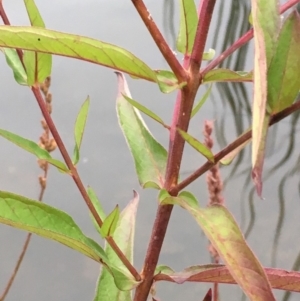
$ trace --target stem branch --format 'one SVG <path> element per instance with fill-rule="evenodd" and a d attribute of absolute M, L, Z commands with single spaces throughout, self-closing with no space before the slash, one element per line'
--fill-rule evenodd
<path fill-rule="evenodd" d="M 247 32 L 232 45 L 226 50 L 218 57 L 210 62 L 201 72 L 202 75 L 206 74 L 209 71 L 213 69 L 239 48 L 241 47 L 253 38 L 253 29 L 251 29 Z M 284 13 L 286 11 L 298 3 L 300 3 L 300 0 L 290 0 L 280 6 L 280 14 Z"/>
<path fill-rule="evenodd" d="M 39 89 L 33 86 L 31 89 L 37 101 L 43 115 L 52 135 L 55 140 L 58 147 L 64 159 L 66 164 L 70 170 L 72 177 L 80 192 L 91 213 L 100 227 L 102 226 L 103 222 L 97 212 L 88 195 L 75 166 L 74 166 L 70 157 L 60 136 L 43 100 L 42 96 Z M 115 242 L 112 237 L 108 237 L 107 241 L 123 263 L 138 282 L 142 279 L 139 274 L 126 257 L 120 249 Z"/>
<path fill-rule="evenodd" d="M 186 82 L 187 80 L 187 73 L 178 61 L 173 52 L 169 46 L 158 28 L 151 15 L 144 3 L 143 0 L 132 0 L 132 2 L 144 23 L 161 53 L 178 79 L 179 83 Z"/>
<path fill-rule="evenodd" d="M 181 182 L 175 187 L 174 187 L 168 192 L 172 195 L 177 195 L 179 192 L 206 172 L 213 166 L 216 164 L 223 158 L 242 144 L 248 140 L 252 138 L 252 129 L 239 137 L 234 141 L 227 146 L 214 156 L 214 163 L 208 161 L 202 165 L 202 166 L 189 176 Z M 271 126 L 276 123 L 285 118 L 294 112 L 300 109 L 300 99 L 293 104 L 289 107 L 273 115 L 270 119 L 269 126 Z"/>

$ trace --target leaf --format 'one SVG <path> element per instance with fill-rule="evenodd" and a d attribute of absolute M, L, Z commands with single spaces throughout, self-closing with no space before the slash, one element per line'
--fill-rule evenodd
<path fill-rule="evenodd" d="M 207 264 L 209 265 L 195 266 L 187 268 L 180 272 L 175 272 L 171 269 L 164 265 L 160 272 L 160 266 L 157 267 L 154 279 L 155 282 L 161 281 L 165 281 L 174 282 L 180 284 L 187 282 L 197 282 L 201 283 L 205 282 L 210 283 L 215 283 L 236 284 L 236 282 L 233 278 L 230 272 L 226 266 L 218 264 Z M 268 268 L 264 268 L 264 270 L 267 275 L 269 281 L 272 288 L 296 292 L 300 292 L 300 273 L 296 271 L 287 271 L 282 269 Z"/>
<path fill-rule="evenodd" d="M 90 187 L 88 187 L 87 190 L 88 195 L 93 205 L 96 210 L 97 213 L 103 221 L 106 217 L 106 215 L 100 202 L 94 190 Z M 98 227 L 95 228 L 98 229 Z"/>
<path fill-rule="evenodd" d="M 203 301 L 212 301 L 212 289 L 210 288 L 206 294 L 203 299 Z"/>
<path fill-rule="evenodd" d="M 176 44 L 178 51 L 186 55 L 190 55 L 192 51 L 194 43 L 197 28 L 198 20 L 197 12 L 194 0 L 180 0 L 180 26 Z"/>
<path fill-rule="evenodd" d="M 184 197 L 169 197 L 167 201 L 171 204 L 175 204 L 179 205 L 188 211 L 193 216 L 212 244 L 224 261 L 232 276 L 240 286 L 251 301 L 275 301 L 272 291 L 265 272 L 258 260 L 251 250 L 244 238 L 242 233 L 233 217 L 227 209 L 221 205 L 215 205 L 205 208 L 198 208 L 189 204 Z"/>
<path fill-rule="evenodd" d="M 130 98 L 125 95 L 122 96 L 134 107 L 145 114 L 149 117 L 156 121 L 165 127 L 168 128 L 168 127 L 158 115 L 157 115 L 149 109 L 144 106 L 136 101 Z"/>
<path fill-rule="evenodd" d="M 193 118 L 198 112 L 203 105 L 206 101 L 208 97 L 209 96 L 211 91 L 212 86 L 211 84 L 204 94 L 200 100 L 197 104 L 193 109 L 191 114 L 191 118 Z"/>
<path fill-rule="evenodd" d="M 252 82 L 253 80 L 253 72 L 238 71 L 234 71 L 229 69 L 220 68 L 218 69 L 214 69 L 209 71 L 204 75 L 203 79 L 203 83 L 218 82 Z"/>
<path fill-rule="evenodd" d="M 298 13 L 294 10 L 284 23 L 279 36 L 275 53 L 268 70 L 268 105 L 270 106 L 272 114 L 277 113 L 290 106 L 295 100 L 300 88 L 300 58 L 299 54 L 300 44 L 300 18 Z"/>
<path fill-rule="evenodd" d="M 87 97 L 87 98 L 81 107 L 81 108 L 78 114 L 75 124 L 74 132 L 75 144 L 72 161 L 75 166 L 79 161 L 80 157 L 80 150 L 82 139 L 84 132 L 85 129 L 88 112 L 89 111 L 90 101 L 89 97 Z"/>
<path fill-rule="evenodd" d="M 36 201 L 8 192 L 0 191 L 0 223 L 4 224 L 33 233 L 46 238 L 56 241 L 73 249 L 98 262 L 103 262 L 107 263 L 108 259 L 104 251 L 96 242 L 84 235 L 80 229 L 70 216 L 59 210 L 43 203 Z"/>
<path fill-rule="evenodd" d="M 277 0 L 252 0 L 252 17 L 254 33 L 254 47 L 255 51 L 254 60 L 254 87 L 252 123 L 252 168 L 252 177 L 255 184 L 258 195 L 261 196 L 262 190 L 262 172 L 265 149 L 265 144 L 270 116 L 267 110 L 267 69 L 272 59 L 276 45 L 276 41 L 279 29 L 280 20 Z"/>
<path fill-rule="evenodd" d="M 47 151 L 34 142 L 17 135 L 5 130 L 1 129 L 0 130 L 0 136 L 10 141 L 25 150 L 33 154 L 38 158 L 46 161 L 60 170 L 67 173 L 70 173 L 70 171 L 64 163 L 58 160 L 52 158 L 48 151 Z"/>
<path fill-rule="evenodd" d="M 26 27 L 0 26 L 0 47 L 16 48 L 65 56 L 87 61 L 125 72 L 136 77 L 145 79 L 153 82 L 157 82 L 156 73 L 142 61 L 128 51 L 116 46 L 93 39 L 81 36 L 64 33 L 40 28 Z"/>
<path fill-rule="evenodd" d="M 35 84 L 44 82 L 45 78 L 51 74 L 52 64 L 52 57 L 50 54 L 33 52 L 31 51 L 24 51 L 23 61 L 26 69 L 27 75 L 27 85 L 32 86 Z M 24 1 L 31 25 L 37 27 L 45 28 L 44 22 L 34 1 L 32 0 L 24 0 Z"/>
<path fill-rule="evenodd" d="M 131 97 L 124 75 L 117 72 L 118 82 L 117 111 L 120 125 L 133 157 L 138 178 L 141 185 L 144 188 L 152 187 L 153 188 L 159 188 L 163 187 L 165 170 L 166 168 L 167 152 L 162 145 L 157 142 L 148 129 L 143 120 L 139 112 L 125 99 L 123 95 Z"/>
<path fill-rule="evenodd" d="M 234 159 L 245 147 L 251 140 L 251 138 L 250 138 L 247 140 L 232 151 L 221 159 L 220 162 L 223 165 L 227 165 L 231 164 L 231 163 Z M 244 135 L 246 133 L 250 131 L 252 129 L 248 129 L 239 136 L 239 137 Z"/>
<path fill-rule="evenodd" d="M 27 85 L 27 75 L 25 70 L 15 49 L 5 48 L 0 49 L 2 50 L 5 55 L 6 61 L 13 71 L 14 77 L 17 83 L 21 85 Z"/>
<path fill-rule="evenodd" d="M 114 209 L 105 219 L 101 228 L 100 232 L 103 238 L 110 237 L 112 237 L 116 229 L 117 225 L 120 215 L 120 213 L 118 205 L 114 208 Z"/>
<path fill-rule="evenodd" d="M 214 162 L 214 156 L 212 152 L 202 143 L 192 136 L 186 132 L 178 128 L 177 129 L 179 133 L 185 141 L 209 160 L 209 161 Z"/>
<path fill-rule="evenodd" d="M 178 89 L 182 89 L 185 85 L 186 87 L 187 82 L 183 82 L 179 84 L 177 78 L 173 72 L 165 70 L 155 70 L 158 82 L 160 88 L 163 93 L 169 93 L 174 91 Z"/>
<path fill-rule="evenodd" d="M 34 1 L 32 0 L 24 0 L 24 1 L 29 18 L 32 26 L 40 27 L 45 28 L 45 24 L 42 18 Z"/>
<path fill-rule="evenodd" d="M 210 48 L 208 51 L 209 52 L 204 52 L 203 54 L 203 58 L 201 58 L 205 61 L 208 61 L 213 59 L 215 55 L 215 50 Z"/>
<path fill-rule="evenodd" d="M 87 190 L 88 195 L 97 213 L 103 222 L 104 219 L 105 221 L 106 215 L 100 202 L 94 190 L 90 187 L 88 187 Z M 101 230 L 97 222 L 91 212 L 89 212 L 89 214 L 94 226 L 98 233 L 102 236 Z"/>
<path fill-rule="evenodd" d="M 138 194 L 134 191 L 134 198 L 121 213 L 116 230 L 115 229 L 114 239 L 117 244 L 120 248 L 128 260 L 133 264 L 133 247 L 135 226 L 136 214 L 138 204 L 139 200 Z M 100 301 L 104 300 L 115 301 L 131 301 L 131 293 L 128 291 L 121 291 L 117 288 L 113 278 L 106 269 L 102 269 L 102 271 L 97 284 L 96 295 L 93 301 Z M 120 260 L 116 254 L 109 245 L 106 245 L 105 251 L 111 263 L 112 263 L 116 266 L 124 267 Z M 137 284 L 132 277 L 127 280 L 129 281 L 126 285 L 126 282 L 122 283 L 124 286 L 124 283 L 126 287 L 132 288 L 137 285 Z"/>

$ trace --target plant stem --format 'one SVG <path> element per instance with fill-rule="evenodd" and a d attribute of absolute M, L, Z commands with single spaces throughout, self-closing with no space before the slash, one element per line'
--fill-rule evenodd
<path fill-rule="evenodd" d="M 209 71 L 213 69 L 239 48 L 241 47 L 253 38 L 253 29 L 251 29 L 247 32 L 232 45 L 219 56 L 215 59 L 210 62 L 201 72 L 202 76 L 208 72 Z M 284 13 L 286 11 L 298 3 L 300 3 L 300 0 L 290 0 L 280 6 L 280 14 Z"/>
<path fill-rule="evenodd" d="M 0 297 L 0 301 L 4 301 L 10 289 L 17 274 L 24 257 L 31 239 L 32 233 L 28 233 L 22 249 L 21 254 L 20 254 L 16 264 L 13 272 L 5 288 L 3 293 Z"/>
<path fill-rule="evenodd" d="M 199 76 L 199 71 L 202 60 L 202 56 L 207 37 L 211 17 L 215 1 L 203 0 L 208 5 L 203 5 L 200 14 L 203 18 L 198 26 L 196 36 L 197 43 L 195 42 L 190 61 L 189 71 L 190 75 L 186 86 L 178 92 L 171 125 L 169 143 L 168 159 L 167 164 L 164 188 L 169 191 L 177 184 L 179 173 L 185 142 L 177 130 L 179 128 L 185 131 L 188 130 L 193 103 L 198 90 L 200 81 Z M 142 275 L 144 281 L 141 284 L 136 290 L 134 301 L 146 301 L 153 281 L 154 272 L 157 265 L 162 246 L 173 207 L 172 205 L 159 205 L 157 211 L 156 218 L 153 227 L 151 236 L 146 255 L 143 268 Z M 204 12 L 208 9 L 207 15 Z M 186 65 L 187 60 L 183 61 Z"/>
<path fill-rule="evenodd" d="M 59 134 L 42 98 L 42 96 L 38 88 L 32 86 L 32 91 L 37 101 L 43 115 L 52 135 L 55 140 L 60 151 L 64 159 L 66 164 L 71 171 L 71 175 L 81 194 L 91 213 L 100 227 L 102 226 L 103 222 L 97 212 L 89 197 L 78 173 L 76 168 L 73 164 L 71 159 Z M 139 274 L 126 257 L 120 249 L 115 242 L 112 237 L 108 237 L 107 241 L 118 256 L 122 262 L 138 282 L 142 279 Z"/>
<path fill-rule="evenodd" d="M 214 156 L 214 163 L 208 161 L 202 165 L 202 166 L 189 176 L 181 182 L 175 187 L 174 187 L 168 192 L 172 195 L 177 195 L 179 192 L 206 172 L 213 166 L 216 164 L 223 158 L 242 144 L 248 140 L 252 138 L 252 129 L 239 137 L 234 141 L 227 146 Z M 289 107 L 273 115 L 270 119 L 269 126 L 271 126 L 276 123 L 285 118 L 294 112 L 300 109 L 300 99 L 293 104 Z"/>
<path fill-rule="evenodd" d="M 143 0 L 132 0 L 132 2 L 148 30 L 157 46 L 172 70 L 178 79 L 179 83 L 186 82 L 187 80 L 187 73 L 178 61 L 173 52 L 169 46 L 158 28 L 151 15 L 144 3 Z"/>
<path fill-rule="evenodd" d="M 212 16 L 216 0 L 202 0 L 200 7 L 199 16 L 199 20 L 196 33 L 194 45 L 191 56 L 190 63 L 190 69 L 193 75 L 199 72 L 206 42 Z"/>

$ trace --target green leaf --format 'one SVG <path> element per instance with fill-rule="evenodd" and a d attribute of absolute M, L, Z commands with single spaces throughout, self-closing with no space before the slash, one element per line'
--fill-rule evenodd
<path fill-rule="evenodd" d="M 104 251 L 96 242 L 84 235 L 80 229 L 70 216 L 59 210 L 43 203 L 36 201 L 8 192 L 0 191 L 0 223 L 4 224 L 33 233 L 46 238 L 56 241 L 73 249 L 98 262 L 103 262 L 107 263 L 108 259 Z"/>
<path fill-rule="evenodd" d="M 129 52 L 119 47 L 90 38 L 40 28 L 24 27 L 0 26 L 0 47 L 16 48 L 65 56 L 87 61 L 125 72 L 133 76 L 155 82 L 157 82 L 156 74 L 146 64 Z"/>
<path fill-rule="evenodd" d="M 213 59 L 215 55 L 215 50 L 210 48 L 208 51 L 203 53 L 203 59 L 204 61 L 208 61 Z"/>
<path fill-rule="evenodd" d="M 14 77 L 17 83 L 21 85 L 27 85 L 27 75 L 25 70 L 15 49 L 5 48 L 0 49 L 2 50 L 5 55 L 6 61 L 13 71 Z"/>
<path fill-rule="evenodd" d="M 104 219 L 105 221 L 106 215 L 100 202 L 94 190 L 90 187 L 88 187 L 87 190 L 88 195 L 97 213 L 103 222 Z M 95 228 L 101 235 L 101 231 L 99 226 L 92 214 L 90 212 L 90 216 L 93 222 Z"/>
<path fill-rule="evenodd" d="M 191 118 L 193 118 L 197 113 L 206 101 L 208 97 L 210 94 L 212 86 L 212 84 L 211 84 L 204 94 L 200 100 L 197 104 L 193 109 L 191 114 Z"/>
<path fill-rule="evenodd" d="M 178 131 L 184 140 L 191 146 L 196 150 L 199 152 L 209 160 L 209 161 L 214 162 L 214 156 L 210 149 L 206 148 L 208 147 L 202 143 L 192 136 L 186 132 L 178 128 L 177 129 Z"/>
<path fill-rule="evenodd" d="M 45 78 L 51 74 L 52 63 L 52 59 L 51 55 L 42 53 L 39 53 L 31 51 L 25 51 L 23 56 L 23 60 L 25 67 L 27 75 L 27 85 L 30 86 L 44 82 Z"/>
<path fill-rule="evenodd" d="M 27 151 L 33 154 L 38 158 L 46 161 L 56 167 L 60 170 L 64 172 L 69 173 L 70 171 L 64 163 L 58 160 L 52 158 L 48 151 L 47 151 L 34 142 L 12 133 L 2 129 L 0 129 L 0 136 L 8 140 Z"/>
<path fill-rule="evenodd" d="M 268 105 L 270 106 L 272 114 L 277 113 L 290 106 L 296 98 L 299 92 L 300 84 L 300 58 L 299 54 L 300 44 L 300 19 L 299 14 L 295 11 L 293 11 L 284 23 L 278 38 L 276 50 L 268 71 Z"/>
<path fill-rule="evenodd" d="M 179 84 L 177 78 L 173 72 L 165 70 L 155 70 L 158 82 L 160 88 L 163 93 L 169 93 L 174 91 L 178 89 L 182 89 L 185 85 L 186 87 L 187 82 L 183 82 Z"/>
<path fill-rule="evenodd" d="M 267 69 L 273 57 L 276 44 L 277 37 L 279 30 L 280 20 L 278 4 L 278 0 L 252 0 L 252 17 L 254 33 L 254 47 L 255 51 L 254 62 L 254 85 L 252 129 L 252 168 L 252 177 L 255 184 L 258 195 L 261 196 L 262 190 L 262 171 L 264 159 L 266 137 L 267 137 L 268 124 L 270 116 L 267 110 Z"/>
<path fill-rule="evenodd" d="M 79 161 L 80 157 L 80 150 L 82 139 L 84 132 L 90 104 L 90 100 L 88 96 L 87 98 L 81 107 L 81 108 L 78 114 L 75 124 L 74 132 L 75 144 L 72 161 L 75 166 Z"/>
<path fill-rule="evenodd" d="M 40 27 L 45 28 L 45 25 L 43 20 L 35 3 L 33 0 L 24 0 L 24 1 L 29 18 L 32 26 Z"/>
<path fill-rule="evenodd" d="M 124 97 L 124 95 L 131 97 L 124 75 L 117 72 L 118 82 L 117 111 L 120 125 L 125 137 L 133 157 L 138 178 L 142 187 L 146 188 L 150 187 L 159 189 L 159 188 L 163 187 L 167 156 L 167 152 L 162 145 L 157 142 L 148 129 L 143 120 L 138 110 L 131 105 Z"/>
<path fill-rule="evenodd" d="M 189 212 L 195 219 L 211 242 L 214 247 L 222 258 L 234 279 L 238 283 L 250 300 L 255 301 L 275 301 L 270 284 L 268 281 L 265 271 L 245 240 L 242 233 L 233 217 L 227 209 L 221 205 L 215 205 L 203 209 L 190 204 L 190 201 L 185 199 L 182 195 L 182 197 L 172 197 L 173 204 L 178 204 Z M 171 202 L 169 197 L 169 204 Z"/>
<path fill-rule="evenodd" d="M 137 207 L 139 200 L 138 195 L 134 190 L 134 198 L 121 213 L 120 216 L 117 227 L 114 234 L 114 239 L 117 244 L 129 261 L 133 264 L 133 249 L 135 225 Z M 115 301 L 131 301 L 131 292 L 127 291 L 139 284 L 130 276 L 126 279 L 114 279 L 106 269 L 103 268 L 97 284 L 96 295 L 93 301 L 100 301 L 104 300 Z M 111 263 L 124 269 L 126 269 L 116 254 L 109 245 L 106 245 L 105 251 Z M 120 291 L 118 287 L 119 286 L 128 290 L 126 291 Z"/>
<path fill-rule="evenodd" d="M 252 82 L 253 80 L 253 72 L 238 71 L 234 71 L 229 69 L 220 68 L 218 69 L 214 69 L 209 71 L 205 74 L 203 79 L 203 83 L 216 82 Z"/>
<path fill-rule="evenodd" d="M 144 106 L 136 101 L 130 98 L 125 95 L 122 96 L 134 107 L 145 114 L 149 117 L 156 121 L 165 127 L 168 128 L 168 127 L 158 115 L 157 115 L 149 109 Z"/>
<path fill-rule="evenodd" d="M 101 228 L 100 232 L 103 238 L 110 237 L 112 237 L 116 229 L 117 225 L 120 215 L 120 213 L 118 205 L 114 208 L 114 209 L 105 219 Z"/>
<path fill-rule="evenodd" d="M 26 70 L 28 78 L 27 79 L 27 85 L 32 86 L 35 84 L 44 82 L 45 78 L 51 74 L 52 64 L 52 56 L 49 54 L 33 52 L 34 51 L 25 51 L 24 53 L 23 60 Z M 45 28 L 44 22 L 34 1 L 32 0 L 24 0 L 24 1 L 31 25 L 37 27 Z"/>
<path fill-rule="evenodd" d="M 178 51 L 182 53 L 187 55 L 191 54 L 193 47 L 197 28 L 198 20 L 197 12 L 196 7 L 194 0 L 180 0 L 180 26 L 176 44 Z"/>

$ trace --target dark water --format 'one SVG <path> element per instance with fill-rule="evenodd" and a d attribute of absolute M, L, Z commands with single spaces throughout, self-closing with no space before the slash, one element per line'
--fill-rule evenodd
<path fill-rule="evenodd" d="M 69 151 L 73 149 L 73 126 L 79 108 L 88 94 L 91 99 L 91 108 L 82 148 L 82 159 L 78 167 L 84 183 L 94 188 L 107 211 L 111 210 L 117 202 L 123 208 L 132 197 L 132 189 L 138 190 L 141 198 L 137 219 L 135 258 L 136 265 L 141 269 L 157 205 L 157 191 L 141 191 L 136 178 L 131 157 L 119 127 L 115 111 L 116 79 L 112 70 L 74 60 L 54 57 L 51 91 L 53 95 L 53 117 Z M 236 218 L 247 237 L 248 242 L 264 266 L 299 270 L 299 257 L 299 160 L 298 115 L 294 114 L 270 129 L 264 172 L 264 200 L 259 199 L 254 192 L 249 176 L 251 168 L 249 147 L 228 167 L 223 167 L 221 171 L 225 183 L 224 194 L 226 205 Z M 43 1 L 36 1 L 49 28 L 89 36 L 127 48 L 154 68 L 168 68 L 129 1 L 64 1 L 56 1 L 49 4 Z M 97 263 L 59 244 L 34 236 L 26 256 L 7 301 L 21 300 L 92 300 L 99 267 Z M 231 85 L 223 84 L 215 87 L 212 96 L 191 124 L 190 132 L 201 140 L 204 120 L 215 120 L 215 152 L 225 145 L 250 126 L 251 85 Z M 168 265 L 179 271 L 190 265 L 210 263 L 206 240 L 196 224 L 184 210 L 175 207 L 159 263 Z M 0 127 L 22 135 L 36 141 L 42 130 L 39 125 L 41 117 L 34 99 L 28 88 L 16 85 L 3 57 L 0 75 L 2 96 L 0 100 L 2 110 Z M 37 198 L 39 189 L 37 178 L 40 173 L 35 157 L 0 139 L 1 189 L 15 192 L 33 198 Z M 87 209 L 70 178 L 51 168 L 44 201 L 69 213 L 88 236 L 99 239 L 89 219 Z M 236 16 L 243 13 L 248 16 L 247 1 L 228 1 L 229 5 L 217 6 L 213 22 L 218 34 L 212 31 L 207 46 L 217 49 L 217 53 L 229 45 L 246 30 L 245 18 L 232 22 Z M 159 114 L 166 123 L 170 122 L 176 94 L 162 95 L 154 84 L 128 79 L 133 97 Z M 4 226 L 0 226 L 0 291 L 1 293 L 13 269 L 25 237 L 26 233 Z M 210 284 L 189 284 L 179 285 L 160 283 L 157 287 L 158 296 L 163 300 L 201 300 Z M 168 10 L 155 1 L 146 1 L 152 15 L 173 44 L 171 23 L 162 21 Z M 251 45 L 222 66 L 243 70 L 252 70 L 252 51 Z M 28 24 L 22 1 L 14 0 L 4 4 L 13 24 Z M 191 148 L 186 147 L 182 171 L 182 178 L 201 165 L 205 160 Z M 204 206 L 207 202 L 208 197 L 204 176 L 188 187 Z M 221 300 L 242 299 L 242 293 L 238 287 L 221 285 Z M 168 133 L 158 125 L 145 118 L 155 137 L 167 147 Z M 298 294 L 293 294 L 287 299 L 282 291 L 274 291 L 278 300 L 297 300 Z M 177 10 L 168 14 L 178 18 Z M 230 30 L 224 31 L 226 23 L 231 25 Z"/>

